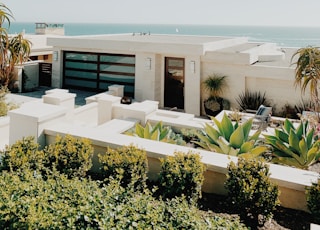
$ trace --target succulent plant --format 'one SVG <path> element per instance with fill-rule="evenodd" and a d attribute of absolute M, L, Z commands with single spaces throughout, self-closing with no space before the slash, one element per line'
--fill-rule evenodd
<path fill-rule="evenodd" d="M 296 129 L 293 124 L 290 120 L 286 119 L 282 128 L 275 129 L 275 135 L 264 135 L 267 144 L 271 145 L 273 149 L 272 154 L 273 158 L 272 159 L 273 162 L 292 166 L 299 168 L 306 169 L 315 162 L 319 160 L 320 156 L 320 141 L 317 136 L 314 135 L 314 129 L 312 128 L 308 129 L 308 121 L 302 121 Z"/>
<path fill-rule="evenodd" d="M 234 156 L 240 156 L 247 158 L 252 158 L 257 157 L 264 153 L 267 149 L 267 147 L 263 145 L 260 145 L 260 141 L 259 137 L 261 132 L 262 131 L 258 130 L 251 136 L 249 134 L 252 126 L 253 118 L 248 120 L 242 124 L 240 124 L 237 122 L 233 123 L 225 113 L 220 123 L 215 117 L 210 117 L 214 123 L 216 127 L 212 126 L 213 125 L 207 123 L 202 133 L 197 134 L 200 141 L 194 142 L 202 148 L 207 150 Z"/>
<path fill-rule="evenodd" d="M 180 135 L 173 132 L 170 126 L 164 126 L 162 122 L 160 121 L 153 126 L 152 126 L 148 121 L 144 128 L 141 124 L 137 123 L 134 130 L 130 130 L 126 132 L 125 133 L 125 134 L 142 138 L 147 139 L 164 142 L 174 144 L 182 145 L 186 145 L 186 143 L 185 143 Z"/>

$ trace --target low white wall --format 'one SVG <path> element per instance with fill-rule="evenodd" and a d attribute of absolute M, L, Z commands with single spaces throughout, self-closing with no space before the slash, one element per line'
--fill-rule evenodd
<path fill-rule="evenodd" d="M 74 110 L 74 116 L 72 119 L 72 120 L 77 122 L 78 123 L 83 123 L 81 124 L 96 126 L 98 123 L 98 115 L 97 117 L 98 111 L 98 104 L 97 102 L 93 102 L 80 107 L 79 107 Z"/>

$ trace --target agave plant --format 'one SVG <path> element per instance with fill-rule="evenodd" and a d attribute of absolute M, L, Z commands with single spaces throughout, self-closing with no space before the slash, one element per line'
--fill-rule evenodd
<path fill-rule="evenodd" d="M 261 132 L 262 131 L 258 130 L 251 136 L 249 134 L 252 127 L 253 119 L 248 120 L 242 124 L 236 122 L 233 124 L 229 117 L 225 113 L 220 123 L 215 117 L 211 117 L 211 118 L 216 126 L 216 128 L 211 125 L 207 123 L 204 128 L 203 132 L 198 134 L 200 141 L 194 142 L 202 148 L 207 150 L 234 156 L 240 156 L 248 158 L 254 158 L 259 156 L 263 154 L 267 149 L 267 147 L 263 145 L 260 145 L 260 141 L 259 137 Z"/>
<path fill-rule="evenodd" d="M 182 145 L 186 145 L 181 136 L 173 132 L 170 126 L 164 126 L 162 122 L 160 120 L 158 123 L 153 126 L 148 122 L 146 124 L 144 128 L 141 124 L 137 123 L 134 130 L 130 130 L 126 132 L 125 133 L 125 134 L 142 138 L 147 139 L 158 141 L 175 144 Z"/>
<path fill-rule="evenodd" d="M 320 141 L 317 136 L 314 135 L 314 129 L 312 128 L 308 129 L 308 121 L 302 121 L 299 126 L 295 128 L 292 122 L 286 119 L 282 128 L 278 129 L 275 129 L 275 135 L 265 135 L 265 139 L 267 144 L 271 145 L 273 148 L 272 154 L 273 156 L 272 162 L 276 163 L 293 166 L 299 168 L 306 169 L 315 162 L 319 160 L 320 156 Z"/>

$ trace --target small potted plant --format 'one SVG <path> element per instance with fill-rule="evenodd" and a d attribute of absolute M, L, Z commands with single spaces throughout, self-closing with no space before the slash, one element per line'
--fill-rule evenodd
<path fill-rule="evenodd" d="M 226 76 L 222 75 L 215 74 L 209 75 L 207 79 L 203 82 L 203 86 L 206 91 L 209 92 L 209 97 L 205 100 L 204 101 L 204 107 L 205 111 L 208 116 L 215 116 L 221 112 L 223 110 L 231 109 L 230 108 L 230 102 L 226 99 L 222 98 L 221 94 L 222 95 L 227 87 Z"/>

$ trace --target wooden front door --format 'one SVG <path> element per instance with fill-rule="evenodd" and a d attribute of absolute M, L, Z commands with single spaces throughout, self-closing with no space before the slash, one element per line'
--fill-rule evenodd
<path fill-rule="evenodd" d="M 164 99 L 164 106 L 170 108 L 175 109 L 173 108 L 180 109 L 184 110 L 184 62 L 184 58 L 165 57 L 165 76 Z"/>

